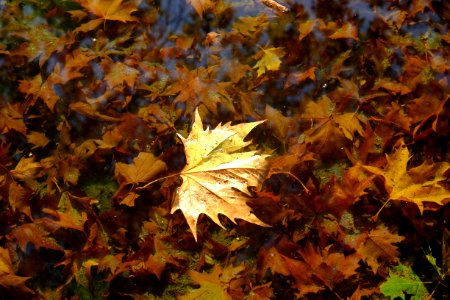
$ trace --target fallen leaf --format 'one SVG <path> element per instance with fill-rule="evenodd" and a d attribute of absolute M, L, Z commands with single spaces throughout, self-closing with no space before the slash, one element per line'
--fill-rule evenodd
<path fill-rule="evenodd" d="M 332 39 L 337 39 L 346 38 L 353 39 L 357 41 L 359 40 L 358 35 L 358 31 L 356 26 L 352 24 L 347 23 L 340 28 L 336 30 L 333 34 L 328 37 Z"/>
<path fill-rule="evenodd" d="M 202 18 L 203 16 L 203 12 L 208 9 L 214 6 L 213 2 L 210 0 L 186 0 L 186 2 L 192 6 L 200 17 Z"/>
<path fill-rule="evenodd" d="M 212 273 L 202 273 L 192 270 L 187 271 L 190 278 L 196 283 L 200 284 L 200 289 L 192 289 L 186 294 L 182 295 L 176 298 L 181 300 L 202 299 L 206 300 L 209 299 L 231 300 L 232 298 L 228 292 L 231 280 L 243 275 L 238 275 L 246 268 L 242 265 L 234 267 L 231 264 L 222 270 L 219 265 L 214 265 Z"/>
<path fill-rule="evenodd" d="M 317 23 L 317 20 L 308 20 L 304 22 L 300 24 L 299 24 L 298 28 L 300 33 L 299 35 L 299 39 L 300 41 L 303 39 L 312 32 L 314 28 Z"/>
<path fill-rule="evenodd" d="M 95 15 L 100 18 L 92 20 L 87 23 L 83 24 L 74 31 L 88 31 L 94 29 L 107 20 L 125 22 L 136 22 L 139 20 L 137 18 L 131 15 L 133 12 L 137 11 L 137 7 L 136 3 L 131 1 L 129 2 L 122 3 L 122 0 L 115 0 L 111 1 L 107 0 L 78 0 L 78 2 L 89 11 Z"/>
<path fill-rule="evenodd" d="M 13 265 L 8 249 L 0 248 L 0 285 L 6 288 L 10 288 L 19 290 L 24 293 L 30 294 L 34 294 L 35 292 L 26 286 L 25 282 L 32 277 L 25 277 L 16 275 Z"/>
<path fill-rule="evenodd" d="M 26 158 L 27 157 L 22 157 L 19 162 L 16 166 L 15 169 L 10 172 L 13 177 L 17 179 L 26 181 L 27 180 L 34 179 L 34 178 L 41 168 L 41 164 L 37 162 L 34 162 L 34 157 Z"/>
<path fill-rule="evenodd" d="M 18 244 L 20 248 L 25 254 L 28 242 L 29 243 L 33 244 L 36 249 L 42 248 L 58 250 L 63 250 L 63 248 L 57 244 L 57 242 L 52 238 L 47 235 L 51 234 L 45 230 L 41 225 L 34 223 L 26 223 L 17 227 L 11 232 L 10 236 L 16 239 Z"/>
<path fill-rule="evenodd" d="M 125 184 L 137 184 L 141 182 L 144 182 L 149 180 L 159 173 L 163 171 L 167 168 L 165 163 L 157 158 L 151 153 L 144 152 L 140 152 L 137 157 L 133 158 L 133 163 L 129 164 L 121 163 L 117 163 L 115 170 L 116 177 L 120 177 L 119 178 L 120 183 Z"/>
<path fill-rule="evenodd" d="M 195 238 L 197 240 L 196 224 L 200 214 L 207 214 L 217 225 L 222 226 L 217 214 L 222 214 L 233 220 L 239 218 L 258 225 L 267 226 L 255 216 L 246 204 L 246 199 L 251 195 L 247 186 L 258 186 L 262 180 L 268 164 L 266 160 L 267 155 L 258 155 L 256 151 L 250 151 L 242 152 L 242 148 L 252 144 L 244 141 L 245 136 L 255 127 L 265 121 L 238 124 L 233 126 L 228 123 L 224 125 L 219 125 L 213 130 L 203 130 L 203 125 L 197 109 L 191 132 L 186 139 L 179 135 L 184 145 L 187 163 L 180 174 L 183 180 L 182 184 L 178 189 L 177 195 L 172 207 L 172 213 L 179 209 L 182 211 Z"/>
<path fill-rule="evenodd" d="M 268 71 L 277 71 L 281 64 L 280 56 L 281 57 L 285 56 L 285 51 L 281 48 L 270 48 L 268 49 L 263 49 L 254 56 L 259 59 L 253 68 L 257 69 L 257 73 L 258 77 L 262 75 Z"/>
<path fill-rule="evenodd" d="M 398 254 L 399 256 L 398 248 L 394 244 L 403 241 L 404 237 L 400 236 L 389 231 L 384 225 L 380 225 L 375 229 L 368 232 L 352 235 L 347 235 L 344 239 L 346 243 L 354 248 L 356 252 L 372 269 L 376 274 L 381 264 L 392 264 L 398 262 Z"/>
<path fill-rule="evenodd" d="M 447 162 L 436 163 L 437 167 L 435 169 L 434 178 L 413 178 L 407 169 L 407 165 L 410 158 L 410 154 L 408 149 L 402 140 L 400 147 L 391 155 L 386 155 L 387 162 L 387 166 L 383 169 L 371 166 L 364 166 L 364 168 L 372 173 L 383 177 L 386 190 L 389 195 L 389 199 L 396 200 L 401 200 L 416 203 L 421 213 L 424 211 L 424 202 L 432 202 L 440 205 L 444 205 L 444 200 L 450 199 L 450 192 L 437 182 L 447 179 L 444 175 L 445 171 L 450 167 Z"/>

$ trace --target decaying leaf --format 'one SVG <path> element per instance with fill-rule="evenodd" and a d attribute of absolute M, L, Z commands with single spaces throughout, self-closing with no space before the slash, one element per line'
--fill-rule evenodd
<path fill-rule="evenodd" d="M 172 208 L 172 213 L 180 209 L 183 213 L 196 240 L 197 238 L 196 226 L 199 215 L 203 213 L 209 216 L 217 225 L 221 226 L 218 214 L 222 214 L 233 220 L 239 218 L 258 225 L 267 226 L 252 213 L 250 208 L 246 203 L 246 199 L 251 195 L 247 186 L 258 186 L 262 179 L 268 164 L 266 160 L 267 155 L 260 155 L 255 151 L 242 151 L 245 146 L 252 144 L 243 140 L 251 130 L 264 121 L 233 125 L 229 124 L 221 125 L 212 130 L 203 130 L 203 125 L 197 109 L 191 132 L 186 139 L 180 136 L 185 148 L 187 164 L 180 174 L 183 180 L 181 187 L 180 186 Z"/>

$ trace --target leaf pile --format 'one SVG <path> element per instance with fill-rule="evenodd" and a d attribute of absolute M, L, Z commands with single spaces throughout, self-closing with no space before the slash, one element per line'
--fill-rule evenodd
<path fill-rule="evenodd" d="M 450 191 L 449 10 L 448 1 L 334 1 L 214 0 L 162 1 L 132 0 L 0 1 L 0 296 L 9 299 L 273 299 L 448 298 L 450 281 Z"/>

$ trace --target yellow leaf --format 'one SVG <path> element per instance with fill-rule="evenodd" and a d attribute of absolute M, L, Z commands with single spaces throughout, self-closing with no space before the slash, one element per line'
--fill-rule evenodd
<path fill-rule="evenodd" d="M 261 58 L 259 60 L 254 67 L 258 69 L 257 71 L 258 77 L 267 72 L 268 71 L 276 71 L 279 69 L 281 62 L 280 57 L 283 57 L 285 54 L 283 48 L 271 48 L 267 49 L 262 49 L 262 51 L 258 52 L 256 56 Z"/>
<path fill-rule="evenodd" d="M 447 162 L 436 163 L 437 167 L 435 169 L 434 179 L 430 179 L 429 173 L 426 178 L 420 182 L 417 178 L 413 178 L 407 168 L 407 164 L 410 157 L 409 151 L 402 141 L 401 147 L 393 154 L 387 157 L 387 167 L 383 169 L 370 166 L 364 166 L 365 169 L 375 174 L 383 177 L 386 190 L 392 200 L 401 200 L 416 203 L 421 213 L 424 211 L 424 202 L 433 202 L 443 206 L 443 201 L 450 198 L 450 191 L 449 191 L 437 183 L 446 179 L 444 172 L 450 167 Z"/>
<path fill-rule="evenodd" d="M 187 164 L 180 174 L 183 180 L 182 184 L 179 188 L 172 209 L 172 213 L 179 209 L 182 211 L 195 238 L 197 240 L 196 226 L 199 214 L 207 214 L 217 225 L 222 226 L 217 214 L 222 214 L 233 220 L 239 218 L 258 225 L 267 226 L 252 213 L 250 207 L 246 205 L 246 201 L 251 194 L 248 190 L 248 186 L 258 186 L 264 177 L 268 164 L 266 160 L 267 155 L 258 155 L 256 150 L 243 152 L 242 149 L 252 143 L 243 140 L 251 130 L 264 121 L 238 124 L 233 126 L 229 123 L 217 126 L 214 130 L 203 130 L 203 124 L 196 109 L 194 123 L 187 139 L 180 137 L 184 145 Z"/>
<path fill-rule="evenodd" d="M 333 118 L 335 122 L 339 125 L 339 127 L 342 131 L 345 137 L 353 141 L 355 133 L 359 133 L 362 137 L 364 134 L 364 130 L 361 122 L 357 115 L 353 113 L 343 113 L 345 114 L 335 115 Z"/>
<path fill-rule="evenodd" d="M 22 180 L 26 180 L 33 179 L 33 178 L 38 172 L 41 168 L 41 164 L 37 162 L 34 162 L 34 157 L 27 158 L 23 157 L 22 157 L 18 164 L 16 165 L 15 169 L 11 171 L 12 176 L 17 179 Z"/>

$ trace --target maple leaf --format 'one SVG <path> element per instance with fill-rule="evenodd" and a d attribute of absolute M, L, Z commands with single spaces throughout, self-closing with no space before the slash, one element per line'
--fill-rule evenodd
<path fill-rule="evenodd" d="M 17 179 L 26 181 L 29 180 L 33 179 L 41 168 L 41 164 L 37 162 L 34 162 L 34 157 L 26 158 L 27 157 L 22 157 L 18 164 L 16 165 L 15 169 L 10 172 L 13 177 Z"/>
<path fill-rule="evenodd" d="M 47 208 L 43 208 L 43 212 L 52 216 L 54 218 L 43 218 L 39 220 L 42 224 L 51 228 L 56 229 L 60 227 L 65 228 L 69 228 L 81 231 L 84 231 L 84 223 L 88 220 L 87 215 L 85 211 L 81 211 L 81 212 L 73 207 L 71 202 L 70 195 L 66 192 L 64 192 L 61 197 L 58 206 L 58 210 L 55 210 Z"/>
<path fill-rule="evenodd" d="M 285 51 L 281 47 L 275 48 L 263 49 L 254 56 L 259 59 L 253 68 L 256 68 L 258 77 L 267 72 L 268 71 L 277 71 L 281 64 L 280 56 L 281 57 L 285 56 Z"/>
<path fill-rule="evenodd" d="M 119 62 L 113 63 L 109 60 L 105 60 L 102 64 L 103 68 L 109 72 L 105 75 L 105 79 L 109 87 L 112 89 L 118 86 L 122 86 L 124 82 L 130 87 L 133 88 L 139 74 L 138 70 L 135 69 L 123 63 Z"/>
<path fill-rule="evenodd" d="M 251 143 L 243 140 L 251 130 L 264 121 L 245 123 L 231 126 L 229 123 L 217 126 L 214 130 L 203 130 L 203 125 L 197 109 L 195 113 L 195 117 L 191 132 L 186 139 L 179 135 L 184 145 L 187 164 L 180 173 L 184 183 L 179 187 L 172 209 L 172 213 L 179 209 L 182 211 L 195 238 L 197 240 L 196 224 L 200 214 L 207 214 L 217 225 L 222 226 L 217 214 L 222 214 L 233 220 L 239 218 L 258 225 L 267 226 L 252 213 L 250 207 L 246 205 L 245 200 L 251 195 L 247 186 L 258 186 L 262 179 L 268 164 L 266 160 L 267 155 L 258 155 L 256 151 L 238 152 Z"/>
<path fill-rule="evenodd" d="M 231 300 L 232 298 L 228 292 L 230 286 L 230 282 L 240 276 L 239 274 L 243 272 L 245 268 L 243 265 L 233 267 L 232 265 L 228 266 L 222 270 L 219 265 L 214 265 L 212 273 L 202 273 L 191 270 L 188 271 L 188 274 L 195 283 L 201 284 L 199 289 L 190 290 L 188 293 L 176 298 L 181 300 L 200 299 L 216 299 Z"/>
<path fill-rule="evenodd" d="M 439 185 L 439 181 L 445 180 L 444 172 L 450 167 L 447 162 L 436 163 L 432 171 L 432 176 L 414 176 L 414 170 L 407 171 L 407 163 L 411 156 L 407 147 L 402 140 L 401 145 L 392 155 L 386 155 L 387 161 L 387 166 L 383 169 L 371 166 L 364 166 L 364 168 L 372 173 L 383 177 L 386 190 L 389 195 L 389 199 L 396 200 L 401 200 L 416 203 L 421 213 L 424 211 L 424 202 L 433 202 L 443 206 L 445 200 L 450 199 L 450 191 Z M 420 168 L 427 167 L 425 162 Z"/>
<path fill-rule="evenodd" d="M 162 161 L 156 158 L 152 153 L 140 152 L 137 157 L 134 158 L 132 164 L 118 163 L 116 164 L 116 168 L 115 170 L 116 176 L 120 176 L 119 180 L 125 184 L 130 184 L 128 183 L 136 184 L 142 182 L 147 181 L 157 174 L 166 169 L 166 164 Z"/>
<path fill-rule="evenodd" d="M 200 17 L 202 18 L 203 16 L 203 12 L 208 9 L 214 6 L 213 2 L 210 0 L 186 0 L 186 2 L 192 6 Z"/>
<path fill-rule="evenodd" d="M 53 73 L 46 79 L 48 80 L 43 81 L 42 76 L 38 74 L 33 79 L 29 80 L 21 80 L 19 87 L 19 91 L 26 94 L 28 98 L 31 99 L 30 103 L 35 103 L 39 99 L 43 100 L 50 110 L 53 110 L 55 106 L 59 99 L 59 97 L 54 89 L 54 85 L 52 81 L 54 75 Z"/>
<path fill-rule="evenodd" d="M 11 232 L 10 236 L 16 239 L 19 246 L 24 253 L 26 253 L 26 248 L 28 243 L 32 244 L 38 249 L 42 247 L 43 248 L 58 250 L 63 250 L 63 248 L 57 244 L 57 242 L 52 238 L 47 235 L 51 234 L 45 230 L 42 226 L 36 223 L 26 223 L 17 227 Z"/>
<path fill-rule="evenodd" d="M 130 2 L 122 3 L 123 0 L 115 0 L 111 1 L 107 0 L 79 0 L 78 2 L 89 11 L 95 15 L 100 18 L 89 21 L 79 27 L 74 31 L 89 31 L 94 29 L 107 20 L 115 21 L 128 22 L 135 22 L 139 20 L 135 17 L 130 15 L 137 10 L 137 6 L 135 2 Z"/>
<path fill-rule="evenodd" d="M 376 229 L 359 234 L 351 235 L 347 235 L 345 238 L 346 243 L 356 249 L 356 253 L 371 267 L 374 273 L 378 271 L 380 264 L 389 263 L 389 264 L 398 262 L 398 254 L 397 246 L 393 245 L 402 241 L 405 238 L 392 233 L 384 226 L 380 225 Z"/>
<path fill-rule="evenodd" d="M 30 293 L 34 294 L 34 291 L 26 287 L 25 283 L 30 277 L 17 276 L 15 273 L 12 259 L 11 258 L 8 249 L 2 248 L 1 246 L 0 251 L 0 286 L 8 288 L 18 289 L 19 290 L 26 293 Z"/>

